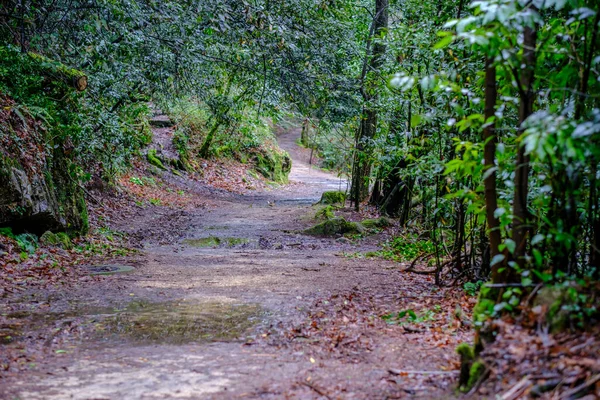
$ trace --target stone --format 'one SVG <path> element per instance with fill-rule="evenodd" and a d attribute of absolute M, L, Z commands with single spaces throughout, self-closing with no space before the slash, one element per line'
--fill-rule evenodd
<path fill-rule="evenodd" d="M 307 234 L 317 236 L 333 236 L 347 234 L 360 234 L 365 232 L 365 228 L 359 223 L 346 221 L 344 218 L 337 217 L 335 218 L 329 219 L 314 226 L 304 231 Z"/>
<path fill-rule="evenodd" d="M 361 222 L 361 223 L 365 228 L 370 229 L 379 228 L 383 228 L 391 226 L 391 221 L 387 218 L 382 216 L 382 217 L 375 219 L 366 219 L 362 221 Z"/>
<path fill-rule="evenodd" d="M 72 243 L 68 235 L 64 232 L 54 233 L 50 231 L 46 231 L 39 239 L 39 244 L 60 247 L 66 249 L 72 249 L 73 247 Z"/>
<path fill-rule="evenodd" d="M 323 193 L 319 202 L 320 204 L 329 205 L 344 205 L 346 199 L 346 195 L 344 192 L 338 191 L 327 191 Z"/>

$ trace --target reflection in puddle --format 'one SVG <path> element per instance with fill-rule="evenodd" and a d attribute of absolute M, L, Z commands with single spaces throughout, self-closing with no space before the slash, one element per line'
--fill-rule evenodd
<path fill-rule="evenodd" d="M 225 246 L 226 247 L 234 247 L 248 244 L 250 240 L 243 238 L 239 238 L 231 237 L 221 238 L 214 236 L 210 236 L 205 238 L 191 239 L 184 240 L 184 243 L 192 247 L 205 248 Z"/>
<path fill-rule="evenodd" d="M 237 304 L 173 302 L 153 304 L 149 303 L 132 303 L 123 311 L 106 318 L 97 326 L 98 332 L 102 337 L 113 335 L 124 336 L 143 343 L 153 343 L 180 344 L 192 342 L 230 341 L 238 338 L 247 330 L 258 322 L 262 314 L 259 305 Z"/>
<path fill-rule="evenodd" d="M 42 314 L 25 311 L 6 315 L 6 319 L 0 322 L 0 344 L 9 344 L 31 336 L 32 332 L 51 329 L 57 332 L 66 326 L 78 325 L 82 329 L 81 333 L 88 332 L 90 337 L 104 341 L 118 341 L 126 339 L 142 344 L 181 344 L 195 342 L 233 341 L 239 338 L 249 329 L 260 321 L 264 314 L 260 306 L 255 304 L 240 304 L 213 302 L 200 303 L 196 302 L 179 301 L 162 303 L 133 302 L 122 308 L 84 306 L 67 313 L 50 313 Z"/>

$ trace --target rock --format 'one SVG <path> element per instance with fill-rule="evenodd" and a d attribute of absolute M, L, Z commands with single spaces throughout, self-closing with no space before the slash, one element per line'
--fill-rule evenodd
<path fill-rule="evenodd" d="M 539 307 L 543 310 L 547 310 L 545 317 L 550 326 L 551 333 L 556 333 L 567 330 L 570 325 L 570 315 L 569 310 L 575 305 L 572 297 L 569 292 L 575 288 L 569 285 L 565 286 L 557 285 L 555 286 L 548 286 L 540 289 L 533 303 L 534 307 Z"/>
<path fill-rule="evenodd" d="M 347 233 L 356 234 L 365 233 L 365 228 L 361 224 L 354 222 L 348 222 L 343 218 L 337 217 L 325 221 L 314 226 L 304 231 L 307 234 L 317 236 L 329 236 L 342 235 Z"/>
<path fill-rule="evenodd" d="M 150 126 L 157 128 L 166 128 L 174 126 L 174 123 L 165 115 L 160 115 L 155 117 L 149 121 Z"/>
<path fill-rule="evenodd" d="M 51 231 L 47 231 L 39 238 L 39 243 L 43 245 L 53 246 L 60 247 L 66 249 L 72 249 L 73 247 L 72 243 L 69 237 L 66 233 L 62 232 L 56 233 L 52 233 Z"/>
<path fill-rule="evenodd" d="M 323 207 L 316 212 L 315 215 L 315 219 L 318 220 L 328 220 L 336 217 L 335 216 L 333 209 L 334 208 L 330 205 L 326 205 L 328 206 Z"/>
<path fill-rule="evenodd" d="M 10 227 L 16 233 L 25 231 L 39 235 L 48 230 L 84 233 L 88 230 L 87 209 L 83 192 L 75 173 L 77 169 L 68 155 L 70 153 L 68 139 L 63 143 L 55 143 L 51 149 L 42 149 L 40 143 L 51 142 L 52 138 L 46 137 L 49 131 L 39 128 L 40 123 L 29 118 L 18 117 L 10 111 L 14 106 L 14 101 L 0 97 L 0 116 L 4 123 L 0 128 L 0 138 L 3 144 L 0 148 L 0 226 Z"/>
<path fill-rule="evenodd" d="M 361 222 L 361 223 L 364 227 L 368 229 L 379 228 L 383 228 L 391 226 L 391 221 L 387 218 L 382 216 L 382 217 L 375 219 L 366 219 Z"/>
<path fill-rule="evenodd" d="M 61 215 L 56 193 L 51 189 L 46 180 L 46 176 L 39 174 L 28 174 L 15 163 L 7 162 L 6 157 L 4 160 L 0 159 L 0 225 L 12 226 L 14 231 L 28 230 L 35 233 L 39 233 L 51 229 L 59 229 L 66 226 L 66 219 Z"/>
<path fill-rule="evenodd" d="M 287 183 L 289 173 L 291 170 L 292 161 L 288 153 L 284 151 L 278 152 L 274 150 L 266 154 L 260 153 L 255 154 L 255 169 L 259 172 L 266 178 L 279 183 Z"/>
<path fill-rule="evenodd" d="M 166 170 L 166 168 L 163 164 L 162 161 L 158 158 L 156 153 L 156 149 L 149 149 L 147 153 L 147 159 L 149 163 L 161 169 L 162 170 Z"/>
<path fill-rule="evenodd" d="M 344 192 L 338 191 L 327 191 L 323 193 L 319 202 L 320 204 L 331 205 L 344 205 L 346 199 L 346 195 Z"/>

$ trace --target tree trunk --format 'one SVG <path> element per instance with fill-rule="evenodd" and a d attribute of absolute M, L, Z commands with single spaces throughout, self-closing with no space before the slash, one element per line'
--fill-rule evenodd
<path fill-rule="evenodd" d="M 216 122 L 212 129 L 209 132 L 203 144 L 199 153 L 199 157 L 204 159 L 208 157 L 209 153 L 209 150 L 217 130 L 220 126 L 221 125 L 217 122 Z"/>
<path fill-rule="evenodd" d="M 29 52 L 28 54 L 31 58 L 39 63 L 44 75 L 53 80 L 60 81 L 74 88 L 79 91 L 83 91 L 87 88 L 88 82 L 87 76 L 81 71 L 69 67 L 59 62 L 53 60 L 37 53 Z"/>
<path fill-rule="evenodd" d="M 515 251 L 513 255 L 514 260 L 522 269 L 524 266 L 528 240 L 529 222 L 528 201 L 527 203 L 529 174 L 530 169 L 529 162 L 529 157 L 525 152 L 525 146 L 519 145 L 517 154 L 517 158 L 515 168 L 513 210 L 514 219 L 513 223 L 512 238 L 516 245 Z M 520 93 L 519 121 L 521 134 L 524 132 L 523 124 L 528 117 L 533 113 L 534 95 L 533 87 L 536 61 L 537 25 L 531 27 L 525 27 L 524 31 L 523 48 L 524 48 L 523 65 L 520 75 L 519 89 Z M 506 278 L 510 281 L 510 276 Z"/>
<path fill-rule="evenodd" d="M 306 118 L 303 123 L 302 127 L 301 136 L 301 145 L 307 148 L 309 147 L 309 136 L 308 138 L 309 130 L 309 120 L 310 119 Z"/>
<path fill-rule="evenodd" d="M 488 174 L 484 181 L 486 213 L 486 220 L 489 232 L 488 235 L 490 246 L 490 258 L 492 259 L 499 254 L 499 246 L 501 242 L 500 224 L 494 213 L 498 207 L 496 180 L 496 172 L 487 172 L 496 167 L 495 158 L 496 146 L 495 121 L 491 120 L 495 118 L 495 109 L 497 97 L 496 76 L 496 69 L 493 63 L 493 58 L 486 58 L 485 81 L 485 102 L 484 117 L 487 124 L 483 131 L 483 137 L 485 145 L 484 150 L 484 160 L 485 170 Z M 500 272 L 501 268 L 506 263 L 498 263 L 492 267 L 492 281 L 496 283 L 504 280 Z"/>
<path fill-rule="evenodd" d="M 351 196 L 357 210 L 359 209 L 360 202 L 367 198 L 369 193 L 369 178 L 371 171 L 371 147 L 370 140 L 375 137 L 377 126 L 377 112 L 373 105 L 377 98 L 377 87 L 365 87 L 366 77 L 368 72 L 377 74 L 383 62 L 383 58 L 386 50 L 384 43 L 376 42 L 373 46 L 372 54 L 369 49 L 372 38 L 370 36 L 367 46 L 367 52 L 361 76 L 361 93 L 365 102 L 363 109 L 360 127 L 357 133 L 355 143 L 356 151 L 353 163 L 353 172 L 352 179 Z M 372 23 L 371 32 L 376 37 L 380 38 L 384 35 L 388 25 L 388 0 L 375 0 L 375 15 Z"/>

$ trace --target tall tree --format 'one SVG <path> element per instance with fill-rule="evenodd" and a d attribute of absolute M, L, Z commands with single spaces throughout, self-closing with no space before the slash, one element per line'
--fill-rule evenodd
<path fill-rule="evenodd" d="M 378 88 L 376 83 L 384 58 L 386 47 L 383 41 L 387 32 L 389 15 L 389 0 L 375 0 L 375 10 L 367 43 L 367 49 L 361 73 L 360 91 L 364 102 L 361 118 L 357 132 L 355 142 L 356 151 L 353 163 L 351 197 L 357 210 L 361 201 L 368 197 L 369 183 L 372 163 L 371 156 L 372 147 L 370 141 L 375 137 L 377 130 L 378 114 L 377 110 Z"/>

